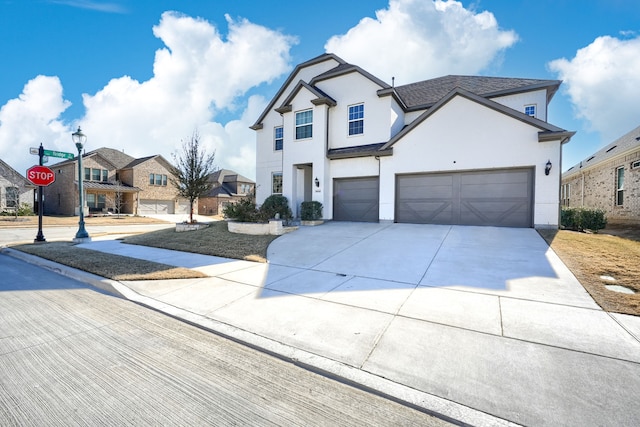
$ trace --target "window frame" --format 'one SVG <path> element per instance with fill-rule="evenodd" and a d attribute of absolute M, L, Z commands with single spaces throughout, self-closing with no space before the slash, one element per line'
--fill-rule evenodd
<path fill-rule="evenodd" d="M 524 106 L 524 114 L 531 117 L 537 117 L 537 104 L 529 104 Z M 533 114 L 528 113 L 527 110 L 531 108 L 532 110 L 533 108 Z"/>
<path fill-rule="evenodd" d="M 348 136 L 358 136 L 364 134 L 364 103 L 359 103 L 348 106 Z M 354 126 L 352 129 L 352 124 Z M 354 109 L 354 111 L 351 110 Z"/>
<path fill-rule="evenodd" d="M 281 151 L 283 150 L 284 134 L 284 130 L 283 126 L 278 126 L 274 127 L 274 151 Z M 280 131 L 280 135 L 278 137 L 278 131 Z"/>
<path fill-rule="evenodd" d="M 5 208 L 18 208 L 20 204 L 20 189 L 15 186 L 6 186 L 5 189 Z"/>
<path fill-rule="evenodd" d="M 271 194 L 282 194 L 283 186 L 283 176 L 282 172 L 272 172 L 271 175 Z M 276 177 L 279 177 L 279 186 L 280 191 L 278 192 L 274 191 L 276 190 L 276 180 L 275 182 Z"/>
<path fill-rule="evenodd" d="M 616 176 L 615 183 L 616 181 L 615 202 L 615 206 L 624 206 L 624 173 L 625 169 L 624 166 L 616 167 Z"/>
<path fill-rule="evenodd" d="M 313 138 L 313 109 L 307 109 L 295 113 L 295 140 L 300 140 L 309 139 Z M 310 118 L 310 121 L 299 122 L 298 117 L 304 117 L 304 119 Z"/>

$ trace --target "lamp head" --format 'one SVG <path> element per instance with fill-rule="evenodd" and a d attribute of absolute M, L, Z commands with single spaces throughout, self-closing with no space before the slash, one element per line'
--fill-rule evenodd
<path fill-rule="evenodd" d="M 78 127 L 78 130 L 72 134 L 72 139 L 79 151 L 80 150 L 81 150 L 87 138 L 85 134 L 83 134 L 80 127 Z"/>
<path fill-rule="evenodd" d="M 548 160 L 545 166 L 545 175 L 549 175 L 550 171 L 552 167 L 552 163 Z"/>

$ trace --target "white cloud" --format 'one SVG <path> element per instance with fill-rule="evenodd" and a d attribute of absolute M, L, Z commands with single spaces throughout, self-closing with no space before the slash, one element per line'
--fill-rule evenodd
<path fill-rule="evenodd" d="M 29 147 L 37 147 L 42 143 L 45 148 L 49 149 L 65 151 L 73 147 L 70 134 L 73 131 L 59 120 L 60 116 L 71 104 L 62 97 L 62 86 L 58 78 L 40 75 L 29 81 L 24 87 L 18 98 L 10 100 L 0 108 L 0 151 L 2 159 L 24 175 L 27 168 L 38 163 L 38 157 L 29 154 Z"/>
<path fill-rule="evenodd" d="M 639 124 L 637 106 L 640 94 L 640 37 L 624 40 L 608 36 L 597 37 L 590 45 L 576 51 L 575 57 L 569 60 L 564 58 L 549 62 L 549 68 L 558 74 L 561 79 L 574 107 L 574 111 L 578 118 L 586 120 L 591 130 L 599 132 L 605 142 L 609 142 L 621 136 Z"/>
<path fill-rule="evenodd" d="M 72 126 L 63 124 L 59 116 L 71 104 L 62 98 L 62 86 L 58 78 L 40 76 L 28 83 L 19 98 L 11 100 L 0 109 L 0 143 L 3 159 L 16 168 L 23 168 L 24 158 L 29 162 L 28 148 L 43 140 L 46 148 L 68 151 L 73 148 L 70 135 L 79 122 L 87 136 L 86 151 L 107 147 L 123 150 L 136 158 L 159 153 L 168 159 L 196 129 L 209 148 L 216 149 L 216 163 L 221 167 L 237 167 L 237 172 L 249 177 L 255 176 L 255 135 L 248 127 L 259 114 L 254 105 L 265 102 L 255 98 L 246 107 L 244 97 L 251 88 L 273 80 L 291 69 L 289 51 L 296 39 L 242 19 L 234 20 L 227 16 L 228 33 L 225 39 L 209 21 L 166 11 L 152 31 L 166 46 L 156 52 L 153 77 L 142 83 L 126 76 L 113 79 L 95 94 L 83 94 L 86 115 Z M 233 112 L 240 108 L 244 111 L 242 118 L 223 125 L 215 122 L 217 114 L 224 110 Z"/>
<path fill-rule="evenodd" d="M 349 62 L 360 66 L 385 81 L 390 82 L 392 77 L 396 77 L 396 84 L 404 84 L 448 74 L 475 74 L 495 62 L 503 50 L 513 45 L 518 39 L 516 32 L 500 30 L 494 15 L 487 11 L 476 13 L 463 7 L 458 1 L 390 0 L 388 9 L 376 11 L 376 19 L 364 18 L 344 35 L 334 36 L 325 45 L 325 50 L 336 54 Z"/>

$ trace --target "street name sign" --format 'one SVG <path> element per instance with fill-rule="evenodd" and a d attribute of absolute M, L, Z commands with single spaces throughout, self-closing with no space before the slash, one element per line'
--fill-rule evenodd
<path fill-rule="evenodd" d="M 64 152 L 51 150 L 45 150 L 47 149 L 43 150 L 43 155 L 46 156 L 53 157 L 70 159 L 74 159 L 75 155 L 71 153 Z M 39 149 L 37 148 L 31 147 L 30 150 L 30 154 L 34 155 L 38 155 L 39 153 Z"/>
<path fill-rule="evenodd" d="M 26 176 L 29 181 L 35 185 L 40 186 L 47 186 L 51 184 L 55 181 L 55 175 L 53 171 L 49 168 L 45 166 L 38 166 L 33 166 L 27 170 Z"/>

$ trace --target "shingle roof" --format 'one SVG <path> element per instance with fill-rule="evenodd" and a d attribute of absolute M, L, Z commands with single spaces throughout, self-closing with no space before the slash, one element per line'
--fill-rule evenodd
<path fill-rule="evenodd" d="M 99 154 L 101 156 L 111 163 L 118 169 L 122 168 L 136 158 L 128 155 L 121 151 L 114 149 L 110 148 L 102 147 L 85 154 L 83 157 L 89 156 L 95 153 Z"/>
<path fill-rule="evenodd" d="M 90 189 L 97 189 L 104 190 L 112 192 L 120 191 L 121 192 L 138 192 L 141 190 L 137 187 L 135 187 L 124 184 L 119 185 L 115 183 L 101 182 L 87 181 L 83 181 L 83 187 Z"/>
<path fill-rule="evenodd" d="M 548 101 L 557 90 L 561 82 L 557 80 L 548 80 L 498 77 L 447 75 L 446 76 L 400 86 L 395 87 L 396 92 L 408 109 L 424 108 L 436 103 L 456 87 L 483 97 L 493 97 L 538 88 L 546 88 L 550 90 Z"/>
<path fill-rule="evenodd" d="M 563 178 L 580 172 L 586 168 L 590 168 L 598 164 L 625 152 L 636 148 L 640 148 L 640 125 L 614 141 L 570 168 L 563 174 Z"/>
<path fill-rule="evenodd" d="M 221 184 L 224 182 L 236 182 L 255 183 L 254 181 L 241 175 L 234 171 L 226 169 L 219 169 L 210 175 L 209 178 L 210 181 L 217 182 Z"/>

